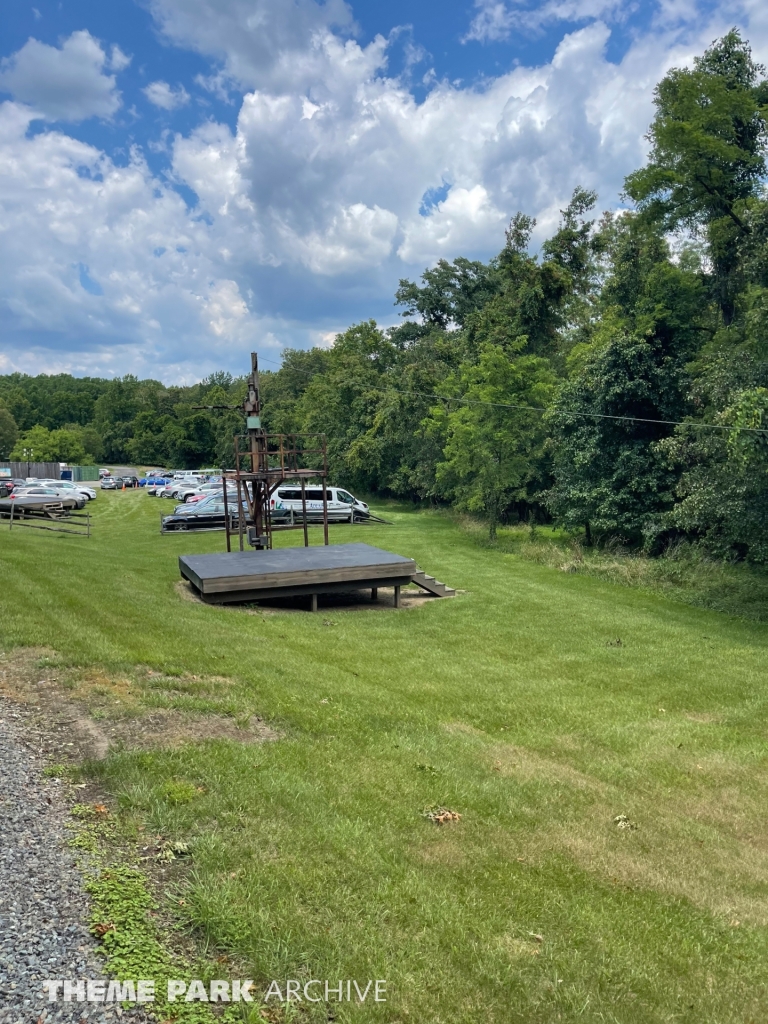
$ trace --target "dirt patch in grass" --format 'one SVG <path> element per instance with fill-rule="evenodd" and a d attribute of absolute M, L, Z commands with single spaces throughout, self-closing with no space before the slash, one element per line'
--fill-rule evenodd
<path fill-rule="evenodd" d="M 224 680 L 191 678 L 187 681 L 145 671 L 139 679 L 111 675 L 95 669 L 73 669 L 63 666 L 54 651 L 41 648 L 22 648 L 0 655 L 0 693 L 33 713 L 37 746 L 42 745 L 42 752 L 74 759 L 104 759 L 111 749 L 149 749 L 175 747 L 183 744 L 223 739 L 243 743 L 257 743 L 277 739 L 279 734 L 255 715 L 237 719 L 227 715 L 189 712 L 164 708 L 148 708 L 142 704 L 143 683 L 171 682 L 180 696 L 186 695 L 185 682 L 198 688 L 213 690 Z"/>
<path fill-rule="evenodd" d="M 456 838 L 441 835 L 417 848 L 416 853 L 417 858 L 425 865 L 430 865 L 451 868 L 458 868 L 464 865 L 471 856 Z"/>
<path fill-rule="evenodd" d="M 214 604 L 203 601 L 194 587 L 184 579 L 175 584 L 176 592 L 182 600 L 208 607 L 221 608 L 231 611 L 256 615 L 269 615 L 283 613 L 305 613 L 309 611 L 310 598 L 306 596 L 265 600 L 260 602 Z M 318 610 L 349 611 L 379 611 L 394 610 L 394 587 L 379 587 L 377 600 L 371 600 L 370 589 L 338 594 L 318 594 Z M 435 600 L 445 600 L 411 587 L 401 589 L 401 610 L 413 610 Z"/>
<path fill-rule="evenodd" d="M 508 934 L 503 934 L 499 940 L 499 944 L 502 949 L 513 958 L 536 956 L 540 954 L 541 950 L 541 942 L 534 938 L 523 938 Z"/>
<path fill-rule="evenodd" d="M 487 756 L 493 771 L 503 777 L 511 777 L 523 781 L 539 780 L 550 783 L 563 784 L 575 789 L 593 792 L 597 794 L 605 794 L 608 789 L 601 781 L 592 776 L 583 773 L 565 763 L 544 757 L 534 752 L 512 744 L 501 743 L 490 746 L 487 750 Z"/>
<path fill-rule="evenodd" d="M 684 717 L 690 721 L 702 724 L 719 724 L 722 720 L 721 716 L 709 713 L 696 713 L 691 712 L 687 713 L 684 713 Z"/>

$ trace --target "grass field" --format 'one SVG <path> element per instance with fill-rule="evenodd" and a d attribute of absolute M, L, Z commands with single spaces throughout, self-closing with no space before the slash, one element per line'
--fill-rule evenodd
<path fill-rule="evenodd" d="M 53 649 L 78 698 L 94 693 L 76 680 L 101 679 L 99 716 L 138 716 L 161 707 L 235 718 L 260 715 L 280 738 L 259 744 L 220 739 L 162 751 L 116 751 L 90 767 L 122 813 L 140 817 L 148 830 L 188 841 L 195 855 L 168 896 L 165 909 L 210 961 L 225 955 L 237 978 L 387 979 L 386 1004 L 295 1006 L 281 1019 L 474 1024 L 478 1022 L 761 1022 L 768 1019 L 768 745 L 768 627 L 543 564 L 473 543 L 459 525 L 435 513 L 388 508 L 392 526 L 333 527 L 331 541 L 361 539 L 415 558 L 423 569 L 463 591 L 453 600 L 433 600 L 416 609 L 262 613 L 202 606 L 179 596 L 177 554 L 221 550 L 222 535 L 159 536 L 157 503 L 142 493 L 100 493 L 91 540 L 0 527 L 1 637 L 5 652 L 18 646 Z M 435 805 L 461 813 L 460 822 L 438 826 L 422 815 Z M 618 828 L 617 815 L 625 815 L 637 828 Z"/>

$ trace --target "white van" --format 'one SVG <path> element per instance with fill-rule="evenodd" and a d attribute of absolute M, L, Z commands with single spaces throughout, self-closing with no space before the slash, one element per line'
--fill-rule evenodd
<path fill-rule="evenodd" d="M 329 521 L 343 521 L 352 522 L 356 519 L 368 518 L 370 514 L 368 505 L 356 498 L 343 488 L 333 486 L 326 489 L 327 512 Z M 288 519 L 301 523 L 302 515 L 302 492 L 301 485 L 284 483 L 278 486 L 271 494 L 270 507 L 271 518 L 276 521 Z M 305 496 L 308 521 L 323 521 L 323 497 L 322 488 L 316 485 L 305 485 Z"/>

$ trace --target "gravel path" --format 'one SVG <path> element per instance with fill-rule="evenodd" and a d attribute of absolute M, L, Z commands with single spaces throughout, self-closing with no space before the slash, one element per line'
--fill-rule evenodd
<path fill-rule="evenodd" d="M 102 959 L 95 952 L 96 946 L 86 927 L 88 904 L 72 851 L 65 845 L 70 834 L 66 829 L 67 812 L 60 784 L 41 775 L 44 762 L 30 743 L 32 721 L 27 711 L 0 696 L 0 1024 L 101 1024 L 119 1019 L 136 1024 L 149 1020 L 139 1008 L 123 1012 L 117 1006 L 82 1003 L 49 1003 L 41 987 L 43 979 L 104 979 Z"/>

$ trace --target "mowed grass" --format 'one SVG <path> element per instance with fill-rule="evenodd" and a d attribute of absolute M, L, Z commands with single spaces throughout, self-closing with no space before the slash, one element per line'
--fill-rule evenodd
<path fill-rule="evenodd" d="M 142 493 L 103 493 L 97 499 L 92 540 L 0 528 L 2 644 L 52 647 L 66 664 L 134 680 L 137 705 L 263 717 L 282 737 L 261 746 L 220 740 L 158 752 L 116 752 L 94 769 L 122 807 L 158 832 L 192 842 L 194 861 L 168 904 L 208 957 L 229 956 L 224 976 L 276 979 L 387 979 L 387 1003 L 300 1006 L 298 1020 L 406 1022 L 761 1022 L 768 1018 L 767 627 L 542 565 L 472 543 L 458 525 L 435 513 L 388 508 L 394 526 L 332 527 L 331 541 L 362 540 L 416 558 L 423 569 L 463 591 L 454 600 L 435 600 L 417 609 L 258 613 L 203 606 L 179 597 L 177 554 L 222 550 L 222 535 L 159 536 L 157 503 Z M 461 813 L 461 822 L 436 826 L 421 813 L 436 804 Z M 612 820 L 624 813 L 638 828 L 620 830 Z M 280 535 L 279 543 L 300 543 L 296 533 Z"/>

